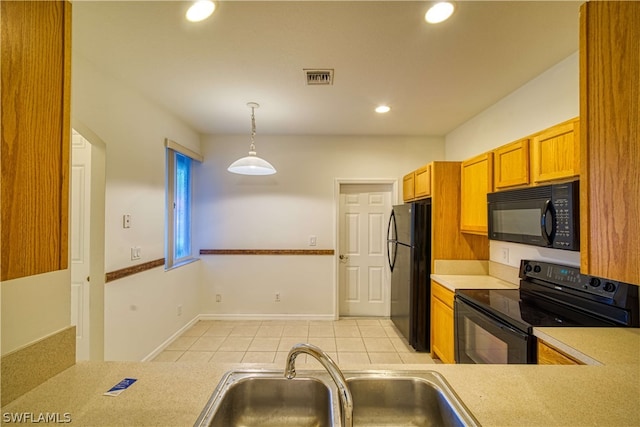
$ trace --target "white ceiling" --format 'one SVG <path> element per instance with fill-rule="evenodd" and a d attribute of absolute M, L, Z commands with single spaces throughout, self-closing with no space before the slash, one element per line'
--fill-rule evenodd
<path fill-rule="evenodd" d="M 578 48 L 578 12 L 580 2 L 460 1 L 451 20 L 437 25 L 426 25 L 423 16 L 431 2 L 419 1 L 230 1 L 218 2 L 214 16 L 200 23 L 187 23 L 184 17 L 189 1 L 75 1 L 73 5 L 73 54 L 82 57 L 175 114 L 199 132 L 208 134 L 249 133 L 250 111 L 245 104 L 252 100 L 262 105 L 256 112 L 257 134 L 444 135 L 579 49 Z M 333 86 L 305 86 L 304 68 L 334 68 L 335 78 Z M 378 103 L 388 103 L 393 110 L 384 116 L 372 112 Z"/>

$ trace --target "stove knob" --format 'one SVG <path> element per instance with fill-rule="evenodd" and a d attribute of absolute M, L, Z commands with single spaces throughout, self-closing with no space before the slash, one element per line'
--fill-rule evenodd
<path fill-rule="evenodd" d="M 534 268 L 534 272 L 537 273 L 539 273 L 541 271 L 541 267 L 538 265 L 537 264 Z"/>
<path fill-rule="evenodd" d="M 601 282 L 600 279 L 594 277 L 589 280 L 589 283 L 591 286 L 596 288 L 600 286 Z"/>
<path fill-rule="evenodd" d="M 532 270 L 532 266 L 529 264 L 528 263 L 525 267 L 525 272 L 530 272 Z"/>
<path fill-rule="evenodd" d="M 615 286 L 614 284 L 610 282 L 606 282 L 603 289 L 607 292 L 611 292 L 615 290 Z"/>

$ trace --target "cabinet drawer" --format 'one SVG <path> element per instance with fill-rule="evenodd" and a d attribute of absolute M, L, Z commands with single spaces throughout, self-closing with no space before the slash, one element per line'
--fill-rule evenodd
<path fill-rule="evenodd" d="M 436 282 L 432 281 L 432 294 L 434 298 L 437 298 L 447 305 L 449 307 L 453 309 L 454 293 L 448 289 L 441 285 Z"/>

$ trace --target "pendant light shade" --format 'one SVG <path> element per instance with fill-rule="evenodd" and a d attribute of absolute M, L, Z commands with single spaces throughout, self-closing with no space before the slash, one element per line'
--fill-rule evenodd
<path fill-rule="evenodd" d="M 251 102 L 246 105 L 251 109 L 251 124 L 252 124 L 250 149 L 248 155 L 235 161 L 228 167 L 228 171 L 233 173 L 245 175 L 268 175 L 275 174 L 276 172 L 275 168 L 267 161 L 257 156 L 255 148 L 255 138 L 256 130 L 254 109 L 259 108 L 259 104 Z"/>

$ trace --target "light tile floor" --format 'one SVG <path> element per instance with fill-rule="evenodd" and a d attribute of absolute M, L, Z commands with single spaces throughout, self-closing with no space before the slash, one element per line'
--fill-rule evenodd
<path fill-rule="evenodd" d="M 152 361 L 157 362 L 267 363 L 284 364 L 289 350 L 296 343 L 310 343 L 316 345 L 329 354 L 339 365 L 356 364 L 431 364 L 435 363 L 428 353 L 419 353 L 411 348 L 389 319 L 371 318 L 344 318 L 337 321 L 243 321 L 239 320 L 207 321 L 199 321 L 175 340 Z M 301 355 L 297 359 L 297 364 L 315 365 L 319 366 L 311 356 Z"/>

